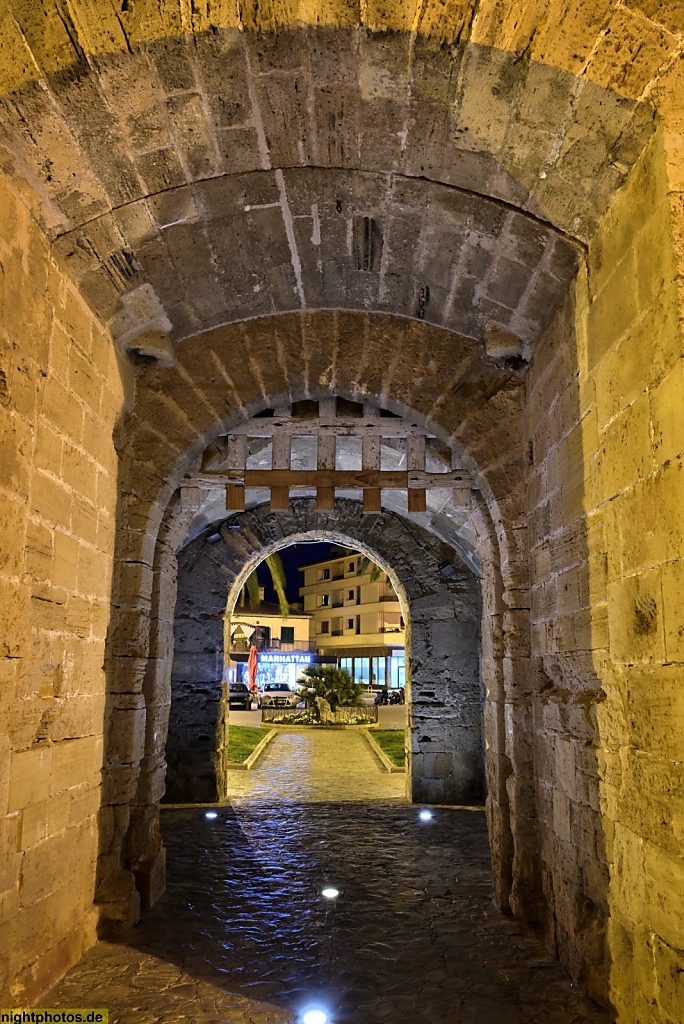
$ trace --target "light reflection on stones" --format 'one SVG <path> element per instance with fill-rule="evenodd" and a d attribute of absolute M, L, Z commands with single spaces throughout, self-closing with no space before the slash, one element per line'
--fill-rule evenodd
<path fill-rule="evenodd" d="M 296 760 L 292 752 L 306 750 L 306 742 L 289 743 L 281 736 L 255 773 L 248 773 L 239 801 L 219 809 L 217 820 L 207 822 L 202 808 L 166 809 L 161 819 L 168 852 L 168 892 L 123 945 L 99 943 L 43 1001 L 47 1006 L 109 1006 L 111 1024 L 174 1024 L 187 1021 L 278 1024 L 297 1021 L 307 1006 L 326 1006 L 333 1024 L 596 1024 L 609 1018 L 582 999 L 534 936 L 513 920 L 501 917 L 493 906 L 485 819 L 482 812 L 442 808 L 427 830 L 416 816 L 416 808 L 392 797 L 374 801 L 324 800 L 306 757 Z M 383 782 L 389 778 L 359 758 L 342 765 L 340 737 L 354 736 L 348 731 L 322 737 L 341 767 L 340 781 L 352 789 L 356 762 L 356 785 L 363 791 L 371 771 Z M 341 893 L 334 901 L 321 900 L 321 891 L 332 877 Z M 264 781 L 290 774 L 284 800 L 278 800 L 277 784 Z M 306 802 L 307 776 L 315 799 Z M 249 785 L 260 799 L 248 799 Z M 332 789 L 332 773 L 324 785 Z"/>

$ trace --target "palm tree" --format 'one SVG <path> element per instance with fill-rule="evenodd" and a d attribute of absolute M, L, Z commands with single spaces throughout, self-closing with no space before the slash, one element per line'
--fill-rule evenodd
<path fill-rule="evenodd" d="M 328 701 L 332 711 L 336 711 L 339 706 L 359 706 L 362 702 L 361 697 L 363 690 L 362 686 L 354 681 L 348 670 L 331 665 L 319 665 L 308 665 L 304 670 L 300 682 L 305 684 L 301 694 L 308 706 L 315 706 L 316 697 L 322 697 Z"/>
<path fill-rule="evenodd" d="M 383 574 L 381 567 L 367 556 L 361 556 L 357 565 L 357 576 L 362 576 L 367 572 L 369 565 L 371 566 L 370 573 L 370 582 L 373 583 L 378 581 Z"/>
<path fill-rule="evenodd" d="M 280 612 L 283 618 L 288 618 L 290 607 L 286 593 L 286 579 L 283 564 L 279 554 L 275 553 L 266 557 L 264 561 L 269 571 L 272 583 L 276 593 Z M 259 586 L 257 567 L 247 579 L 241 591 L 239 601 L 240 606 L 244 607 L 246 601 L 250 608 L 256 609 L 260 603 Z"/>

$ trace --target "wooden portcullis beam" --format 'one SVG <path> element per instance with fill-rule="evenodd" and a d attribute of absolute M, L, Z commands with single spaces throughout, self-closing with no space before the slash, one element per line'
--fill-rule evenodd
<path fill-rule="evenodd" d="M 386 438 L 395 437 L 404 438 L 410 435 L 435 437 L 417 425 L 407 424 L 403 421 L 377 418 L 333 418 L 312 421 L 285 417 L 253 419 L 246 423 L 239 424 L 231 428 L 229 436 L 265 437 L 269 438 L 278 434 L 288 434 L 292 436 L 362 436 L 367 433 Z"/>
<path fill-rule="evenodd" d="M 362 491 L 364 513 L 377 512 L 382 508 L 382 490 L 407 490 L 408 512 L 421 513 L 427 510 L 427 489 L 452 487 L 455 499 L 460 506 L 470 504 L 470 476 L 460 466 L 453 452 L 451 472 L 429 472 L 426 468 L 427 442 L 434 436 L 416 423 L 384 418 L 367 402 L 363 407 L 363 416 L 336 416 L 337 399 L 321 399 L 317 404 L 319 418 L 292 417 L 284 408 L 275 416 L 252 420 L 234 427 L 225 437 L 217 439 L 203 459 L 199 476 L 206 484 L 225 484 L 227 510 L 237 511 L 245 508 L 245 489 L 269 490 L 271 509 L 287 510 L 292 488 L 316 493 L 318 510 L 333 510 L 336 490 Z M 340 453 L 338 442 L 343 438 L 357 438 L 361 447 L 361 467 L 353 469 L 339 469 Z M 293 443 L 300 445 L 302 437 L 316 442 L 316 468 L 292 468 Z M 252 458 L 267 446 L 271 446 L 271 468 L 247 469 L 248 452 Z M 385 439 L 403 465 L 402 469 L 383 470 L 381 453 Z"/>
<path fill-rule="evenodd" d="M 391 470 L 387 471 L 362 469 L 356 470 L 319 469 L 313 470 L 290 469 L 286 470 L 248 469 L 240 471 L 233 470 L 202 474 L 201 480 L 222 478 L 227 483 L 240 484 L 248 488 L 270 488 L 279 486 L 293 488 L 303 488 L 332 487 L 336 489 L 361 489 L 370 488 L 393 489 L 422 488 L 428 489 L 463 486 L 469 483 L 468 475 L 462 471 L 432 472 L 425 470 Z"/>
<path fill-rule="evenodd" d="M 345 470 L 329 469 L 303 470 L 293 469 L 245 469 L 203 474 L 203 476 L 225 481 L 227 509 L 240 511 L 244 506 L 244 492 L 245 488 L 270 489 L 272 507 L 278 509 L 288 508 L 289 492 L 292 488 L 316 490 L 319 508 L 329 510 L 333 507 L 335 490 L 361 490 L 364 492 L 364 511 L 378 511 L 379 497 L 382 490 L 407 490 L 409 497 L 409 511 L 420 512 L 426 509 L 425 490 L 437 488 L 454 488 L 462 490 L 469 486 L 468 475 L 461 471 L 434 473 L 423 470 L 398 470 L 382 471 L 378 469 Z M 369 494 L 369 502 L 365 501 L 365 494 Z"/>

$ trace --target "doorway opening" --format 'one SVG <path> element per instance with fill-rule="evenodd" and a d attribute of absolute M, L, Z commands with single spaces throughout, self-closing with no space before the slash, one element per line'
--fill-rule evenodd
<path fill-rule="evenodd" d="M 234 592 L 229 593 L 224 634 L 224 676 L 228 691 L 228 718 L 227 755 L 229 768 L 240 759 L 257 759 L 266 728 L 353 727 L 367 742 L 366 769 L 405 775 L 407 758 L 406 666 L 404 608 L 389 576 L 378 563 L 354 547 L 311 541 L 291 545 L 267 556 L 250 574 L 233 604 Z M 350 740 L 349 751 L 361 749 Z"/>
<path fill-rule="evenodd" d="M 420 527 L 392 511 L 365 515 L 360 501 L 336 500 L 334 524 L 306 498 L 292 501 L 288 516 L 261 506 L 231 518 L 230 525 L 214 524 L 180 552 L 167 764 L 167 800 L 174 802 L 221 801 L 228 798 L 231 769 L 229 765 L 230 684 L 250 679 L 246 666 L 251 648 L 262 646 L 261 664 L 269 679 L 280 661 L 294 662 L 304 654 L 347 672 L 365 696 L 371 728 L 382 714 L 374 702 L 377 691 L 404 690 L 406 703 L 395 714 L 395 724 L 406 729 L 405 794 L 409 800 L 431 803 L 477 804 L 484 798 L 483 693 L 480 677 L 479 596 L 477 578 L 452 549 Z M 240 596 L 256 569 L 259 596 L 259 565 L 272 556 L 313 542 L 334 545 L 327 558 L 309 558 L 302 577 L 301 617 L 315 623 L 309 652 L 282 649 L 297 643 L 295 622 L 270 625 L 240 605 Z"/>

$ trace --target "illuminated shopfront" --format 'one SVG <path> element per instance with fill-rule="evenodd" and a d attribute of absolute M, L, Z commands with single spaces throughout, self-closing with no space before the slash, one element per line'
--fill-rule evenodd
<path fill-rule="evenodd" d="M 293 688 L 300 679 L 305 669 L 312 664 L 335 664 L 337 659 L 329 657 L 323 657 L 301 651 L 285 652 L 265 651 L 258 654 L 257 684 L 260 688 L 267 683 L 285 683 Z M 233 654 L 232 658 L 236 681 L 248 683 L 247 655 Z"/>

